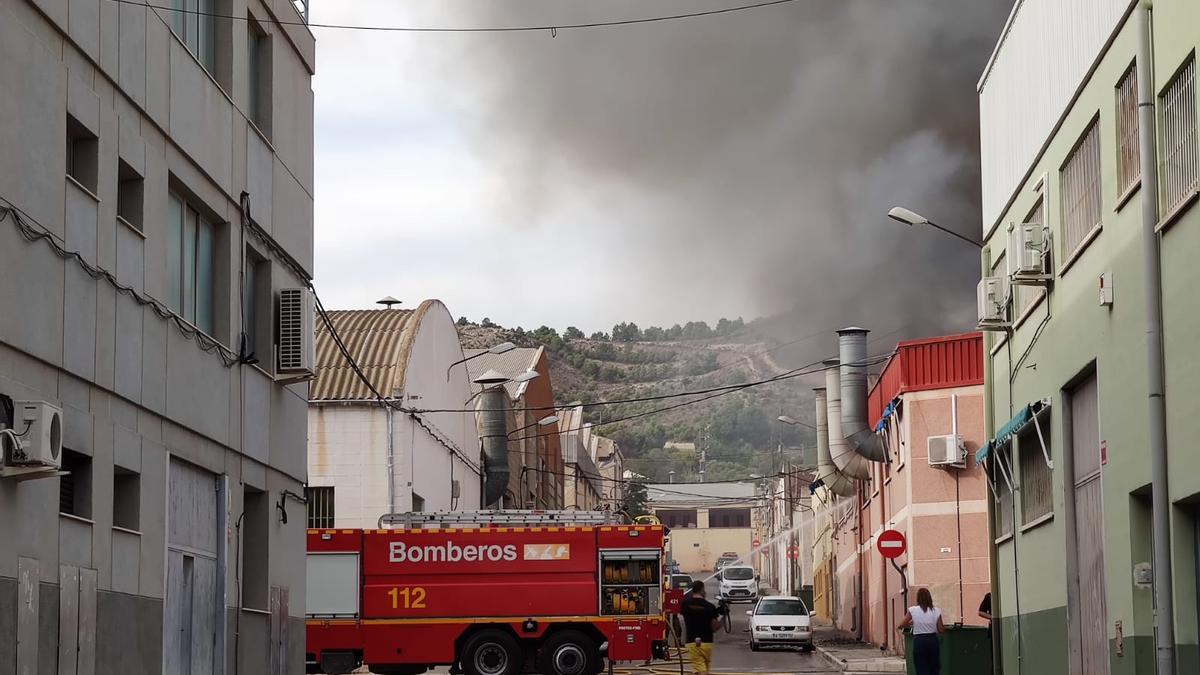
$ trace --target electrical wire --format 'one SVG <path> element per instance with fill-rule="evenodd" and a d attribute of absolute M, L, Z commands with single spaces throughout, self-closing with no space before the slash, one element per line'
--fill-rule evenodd
<path fill-rule="evenodd" d="M 553 37 L 560 30 L 601 28 L 674 21 L 728 14 L 793 3 L 798 0 L 766 0 L 760 2 L 709 10 L 627 19 L 576 23 L 515 26 L 471 27 L 415 27 L 320 23 L 275 19 L 274 22 L 282 26 L 294 25 L 309 28 L 382 32 L 432 33 L 495 33 L 518 32 L 550 32 Z M 109 0 L 116 3 L 144 7 L 148 9 L 232 20 L 248 21 L 249 17 L 221 13 L 171 7 L 134 0 Z"/>

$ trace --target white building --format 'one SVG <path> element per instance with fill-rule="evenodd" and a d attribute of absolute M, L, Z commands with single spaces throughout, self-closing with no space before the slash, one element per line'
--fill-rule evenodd
<path fill-rule="evenodd" d="M 328 331 L 320 327 L 317 337 L 317 368 L 310 395 L 308 470 L 309 476 L 309 527 L 375 527 L 383 514 L 393 512 L 479 509 L 481 496 L 480 451 L 473 412 L 407 413 L 396 408 L 467 410 L 473 393 L 465 367 L 460 363 L 464 355 L 452 317 L 441 301 L 427 300 L 414 310 L 387 309 L 328 312 L 336 331 L 375 389 L 388 399 L 393 407 L 383 407 L 343 357 Z"/>

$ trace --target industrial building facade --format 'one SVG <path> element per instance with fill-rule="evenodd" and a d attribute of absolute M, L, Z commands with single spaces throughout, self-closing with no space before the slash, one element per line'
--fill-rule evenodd
<path fill-rule="evenodd" d="M 5 428 L 0 490 L 0 674 L 295 673 L 304 669 L 305 426 L 307 390 L 301 349 L 297 368 L 278 367 L 276 305 L 284 290 L 304 299 L 312 268 L 313 100 L 314 42 L 301 13 L 288 0 L 215 0 L 190 13 L 104 0 L 1 0 L 0 7 L 0 265 L 5 280 L 0 301 L 0 430 Z M 59 409 L 58 426 L 39 438 L 36 433 Z"/>
<path fill-rule="evenodd" d="M 990 507 L 997 665 L 1004 673 L 1024 675 L 1160 673 L 1170 659 L 1178 673 L 1200 672 L 1197 625 L 1200 559 L 1200 455 L 1196 454 L 1200 327 L 1196 307 L 1196 252 L 1200 250 L 1195 74 L 1200 7 L 1184 0 L 1109 0 L 1065 5 L 1054 0 L 1018 1 L 980 84 L 984 242 L 980 296 L 980 324 L 988 329 L 985 377 L 987 444 L 979 450 L 997 494 Z M 1169 556 L 1154 556 L 1152 449 L 1155 437 L 1152 410 L 1165 401 L 1166 472 L 1163 541 Z M 1148 369 L 1148 350 L 1161 348 L 1166 368 Z M 1156 610 L 1156 589 L 1174 605 Z M 1156 374 L 1166 381 L 1162 392 L 1151 391 Z M 1159 336 L 1147 317 L 1161 321 Z"/>

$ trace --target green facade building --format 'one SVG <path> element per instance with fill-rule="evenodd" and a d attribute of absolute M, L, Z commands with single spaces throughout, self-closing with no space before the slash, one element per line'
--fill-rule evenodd
<path fill-rule="evenodd" d="M 1173 614 L 1176 673 L 1199 673 L 1200 555 L 1200 209 L 1196 208 L 1198 182 L 1196 52 L 1200 42 L 1200 4 L 1193 0 L 1088 0 L 1018 0 L 980 83 L 983 216 L 982 280 L 979 291 L 981 326 L 988 330 L 985 357 L 988 435 L 995 440 L 980 451 L 994 489 L 990 507 L 996 664 L 1006 675 L 1155 674 L 1150 435 L 1142 200 L 1157 199 L 1169 494 Z M 1142 189 L 1137 97 L 1138 26 L 1148 19 L 1158 175 L 1157 195 Z"/>

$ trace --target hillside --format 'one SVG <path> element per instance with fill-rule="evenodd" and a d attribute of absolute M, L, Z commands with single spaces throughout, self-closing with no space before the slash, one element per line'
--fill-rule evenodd
<path fill-rule="evenodd" d="M 508 340 L 525 347 L 544 345 L 550 356 L 552 382 L 559 405 L 577 401 L 592 403 L 677 394 L 768 379 L 805 364 L 783 359 L 791 343 L 775 340 L 740 319 L 720 321 L 714 329 L 699 321 L 666 329 L 619 324 L 608 334 L 596 333 L 588 338 L 572 327 L 560 333 L 546 326 L 530 331 L 501 327 L 485 319 L 477 323 L 459 319 L 459 332 L 465 348 L 484 348 Z M 665 483 L 672 469 L 678 482 L 696 479 L 697 464 L 692 449 L 664 448 L 665 444 L 691 444 L 708 449 L 707 481 L 737 478 L 778 470 L 780 443 L 787 461 L 811 461 L 815 439 L 811 429 L 781 424 L 775 419 L 782 413 L 811 424 L 813 378 L 794 378 L 719 395 L 710 394 L 588 407 L 586 421 L 602 425 L 600 433 L 618 440 L 629 459 L 629 469 Z M 680 404 L 713 395 L 695 404 Z M 674 409 L 656 412 L 672 405 Z"/>

